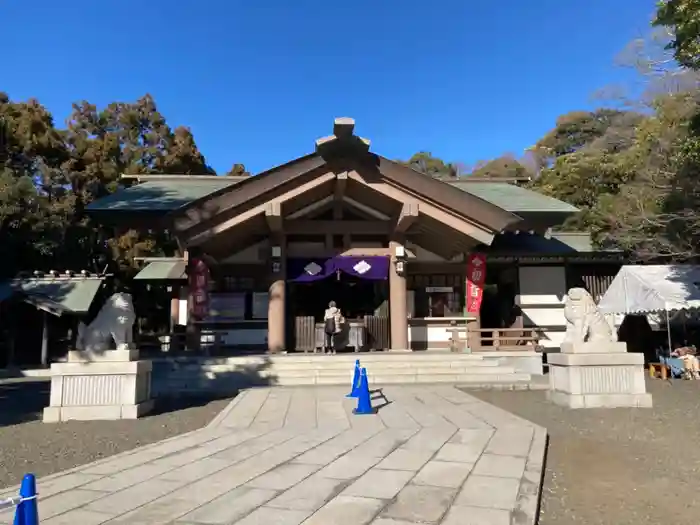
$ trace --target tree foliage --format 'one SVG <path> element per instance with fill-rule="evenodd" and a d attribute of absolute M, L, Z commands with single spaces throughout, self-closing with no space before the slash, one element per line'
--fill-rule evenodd
<path fill-rule="evenodd" d="M 674 36 L 666 47 L 673 52 L 674 57 L 679 64 L 690 69 L 700 69 L 700 0 L 665 0 L 659 2 L 653 24 L 657 26 L 663 26 L 668 28 L 672 31 Z"/>
<path fill-rule="evenodd" d="M 160 173 L 198 175 L 215 174 L 197 147 L 192 133 L 185 127 L 170 128 L 153 99 L 149 94 L 133 102 L 115 102 L 102 109 L 86 101 L 76 102 L 64 128 L 57 127 L 50 112 L 36 100 L 14 101 L 5 93 L 0 93 L 0 242 L 7 256 L 0 259 L 0 277 L 9 277 L 21 270 L 82 269 L 101 270 L 110 263 L 115 270 L 125 270 L 133 266 L 133 256 L 166 253 L 174 248 L 166 235 L 131 231 L 105 231 L 89 221 L 84 214 L 85 206 L 93 200 L 117 190 L 121 174 L 143 174 Z"/>

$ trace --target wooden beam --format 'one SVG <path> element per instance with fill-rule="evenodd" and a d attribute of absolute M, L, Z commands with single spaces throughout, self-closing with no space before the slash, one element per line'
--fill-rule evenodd
<path fill-rule="evenodd" d="M 342 219 L 343 215 L 343 198 L 346 191 L 348 175 L 347 172 L 341 172 L 336 175 L 336 180 L 334 190 L 334 197 L 333 195 L 334 204 L 333 215 L 334 219 Z"/>
<path fill-rule="evenodd" d="M 310 174 L 318 174 L 317 180 L 329 174 L 332 180 L 334 173 L 324 173 L 325 160 L 317 155 L 307 155 L 283 165 L 264 172 L 252 177 L 248 177 L 238 185 L 218 191 L 211 195 L 197 199 L 193 202 L 185 206 L 185 210 L 177 210 L 173 226 L 176 231 L 184 232 L 201 224 L 203 230 L 205 221 L 208 227 L 210 219 L 217 215 L 245 205 L 251 200 L 259 197 L 269 192 L 274 192 L 274 198 L 279 197 L 278 188 L 285 187 Z"/>
<path fill-rule="evenodd" d="M 348 249 L 336 248 L 328 249 L 321 245 L 314 247 L 305 247 L 300 251 L 292 244 L 289 248 L 288 257 L 297 258 L 327 258 L 337 256 L 391 256 L 391 250 L 387 247 L 382 248 L 376 247 L 355 247 Z"/>
<path fill-rule="evenodd" d="M 327 196 L 300 209 L 286 216 L 286 220 L 295 220 L 301 218 L 325 207 L 333 201 L 333 196 Z"/>
<path fill-rule="evenodd" d="M 276 201 L 271 201 L 273 202 L 268 203 L 265 211 L 265 215 L 266 221 L 271 232 L 278 233 L 282 231 L 283 227 L 283 222 L 280 202 Z"/>
<path fill-rule="evenodd" d="M 335 173 L 326 173 L 304 184 L 297 186 L 286 193 L 271 201 L 261 204 L 214 225 L 201 232 L 195 234 L 185 239 L 185 244 L 189 247 L 198 245 L 225 231 L 238 226 L 255 218 L 266 214 L 269 205 L 274 202 L 282 204 L 316 187 L 335 179 Z"/>
<path fill-rule="evenodd" d="M 405 233 L 417 219 L 419 214 L 419 203 L 410 201 L 404 203 L 395 227 L 395 233 Z"/>
<path fill-rule="evenodd" d="M 346 196 L 344 198 L 344 202 L 349 205 L 357 211 L 363 214 L 374 218 L 379 220 L 383 220 L 387 221 L 391 219 L 390 216 L 360 202 L 356 201 L 356 200 Z"/>
<path fill-rule="evenodd" d="M 333 134 L 337 137 L 342 139 L 351 137 L 353 134 L 355 123 L 354 118 L 346 117 L 335 118 L 334 123 Z"/>
<path fill-rule="evenodd" d="M 374 221 L 342 221 L 297 220 L 293 221 L 286 221 L 284 227 L 286 234 L 326 234 L 341 235 L 350 234 L 369 235 L 373 234 L 382 235 L 387 235 L 393 230 L 393 226 L 390 222 Z"/>
<path fill-rule="evenodd" d="M 423 214 L 459 232 L 489 246 L 497 232 L 493 231 L 486 227 L 471 222 L 466 218 L 461 218 L 451 214 L 427 202 L 420 201 L 420 210 L 419 214 Z M 385 183 L 373 183 L 365 181 L 359 173 L 353 171 L 348 174 L 350 179 L 394 200 L 398 202 L 405 202 L 411 195 L 395 187 Z"/>

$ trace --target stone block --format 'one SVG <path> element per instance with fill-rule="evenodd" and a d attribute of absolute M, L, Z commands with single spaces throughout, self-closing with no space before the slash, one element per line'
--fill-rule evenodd
<path fill-rule="evenodd" d="M 234 525 L 300 525 L 309 516 L 310 512 L 306 511 L 260 507 L 241 520 L 237 521 Z"/>
<path fill-rule="evenodd" d="M 599 341 L 594 342 L 563 342 L 560 347 L 562 354 L 608 354 L 627 353 L 627 346 L 626 342 L 608 341 L 603 342 Z"/>
<path fill-rule="evenodd" d="M 384 500 L 360 497 L 344 496 L 338 496 L 320 509 L 304 522 L 303 525 L 365 525 L 371 522 L 379 511 L 385 504 Z"/>
<path fill-rule="evenodd" d="M 456 505 L 451 508 L 440 525 L 511 525 L 511 511 L 507 510 L 476 507 L 458 506 Z"/>
<path fill-rule="evenodd" d="M 641 354 L 616 352 L 618 353 L 589 353 L 549 354 L 548 359 L 550 368 L 548 397 L 553 403 L 572 408 L 652 407 L 652 396 L 647 393 L 643 366 L 645 357 Z"/>
<path fill-rule="evenodd" d="M 475 475 L 491 476 L 509 478 L 521 479 L 525 470 L 526 458 L 522 457 L 496 455 L 492 454 L 483 454 L 475 465 L 474 472 Z"/>
<path fill-rule="evenodd" d="M 203 506 L 181 517 L 179 521 L 200 523 L 207 524 L 219 524 L 224 525 L 235 522 L 270 500 L 277 494 L 276 491 L 253 488 L 240 487 L 215 499 Z"/>
<path fill-rule="evenodd" d="M 467 481 L 455 500 L 455 505 L 460 506 L 465 506 L 482 507 L 496 509 L 510 510 L 514 508 L 516 503 L 520 486 L 520 480 L 512 478 L 486 476 L 473 474 Z"/>
<path fill-rule="evenodd" d="M 296 463 L 289 463 L 280 466 L 258 477 L 246 485 L 252 487 L 276 490 L 285 490 L 295 485 L 320 468 L 316 465 Z"/>
<path fill-rule="evenodd" d="M 439 461 L 435 460 L 429 462 L 419 471 L 417 475 L 412 481 L 413 484 L 424 485 L 447 488 L 459 488 L 473 469 L 473 464 L 469 463 Z"/>
<path fill-rule="evenodd" d="M 111 520 L 114 516 L 81 509 L 77 509 L 48 519 L 44 519 L 42 514 L 42 525 L 101 525 Z M 137 525 L 141 524 L 133 524 Z"/>
<path fill-rule="evenodd" d="M 453 501 L 455 489 L 414 485 L 409 485 L 400 491 L 395 501 L 389 505 L 381 516 L 410 522 L 429 523 L 437 523 Z"/>
<path fill-rule="evenodd" d="M 313 475 L 295 486 L 286 491 L 271 501 L 266 506 L 285 509 L 316 511 L 334 496 L 338 493 L 347 485 L 347 481 L 337 479 L 325 478 L 318 475 Z"/>
<path fill-rule="evenodd" d="M 478 446 L 447 443 L 440 449 L 435 457 L 435 459 L 439 461 L 454 462 L 475 463 L 481 455 L 485 444 Z"/>
<path fill-rule="evenodd" d="M 119 350 L 107 350 L 103 352 L 92 352 L 73 350 L 68 351 L 67 362 L 72 363 L 82 362 L 83 363 L 106 362 L 120 362 L 137 361 L 139 357 L 139 349 L 121 349 Z"/>
<path fill-rule="evenodd" d="M 64 363 L 56 363 L 51 366 L 51 390 L 49 407 L 44 408 L 43 422 L 56 422 L 70 420 L 102 420 L 135 419 L 151 411 L 153 407 L 150 390 L 152 365 L 150 361 L 128 361 L 128 356 L 104 357 L 108 354 L 126 351 L 107 351 L 98 361 L 71 361 Z M 109 360 L 118 358 L 122 360 Z"/>
<path fill-rule="evenodd" d="M 141 483 L 121 491 L 112 493 L 94 501 L 85 506 L 85 509 L 110 514 L 119 515 L 142 506 L 170 493 L 182 486 L 183 483 L 156 479 L 152 479 L 145 483 Z M 77 491 L 71 491 L 67 494 L 71 494 Z"/>
<path fill-rule="evenodd" d="M 328 465 L 319 472 L 321 476 L 334 479 L 347 480 L 354 479 L 362 475 L 368 470 L 378 463 L 381 459 L 380 457 L 368 456 L 354 452 L 351 452 L 337 459 Z"/>
<path fill-rule="evenodd" d="M 403 488 L 414 475 L 414 472 L 408 471 L 382 470 L 374 468 L 369 471 L 358 479 L 342 493 L 345 496 L 357 496 L 381 499 L 392 499 Z"/>
<path fill-rule="evenodd" d="M 432 450 L 418 449 L 408 449 L 400 448 L 395 450 L 376 466 L 380 469 L 418 471 L 427 463 L 434 454 Z"/>
<path fill-rule="evenodd" d="M 518 456 L 527 457 L 530 450 L 534 432 L 534 428 L 530 427 L 518 427 L 510 429 L 499 429 L 489 442 L 485 450 L 486 453 L 511 456 Z"/>

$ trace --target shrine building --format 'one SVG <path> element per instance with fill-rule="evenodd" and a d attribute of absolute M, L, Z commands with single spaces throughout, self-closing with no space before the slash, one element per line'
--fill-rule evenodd
<path fill-rule="evenodd" d="M 135 281 L 156 285 L 166 283 L 171 291 L 170 330 L 196 332 L 202 346 L 215 342 L 228 353 L 313 351 L 322 345 L 322 316 L 330 300 L 336 302 L 349 322 L 348 346 L 356 350 L 448 350 L 466 344 L 473 352 L 518 347 L 557 349 L 565 331 L 562 302 L 568 287 L 585 285 L 594 296 L 600 296 L 621 265 L 619 255 L 594 251 L 588 234 L 577 232 L 551 232 L 579 210 L 567 203 L 539 194 L 512 181 L 469 178 L 438 180 L 373 152 L 369 141 L 354 134 L 354 120 L 345 117 L 335 121 L 332 135 L 315 141 L 315 151 L 251 177 L 162 175 L 130 176 L 134 184 L 92 203 L 87 210 L 99 223 L 125 229 L 169 230 L 181 249 L 177 257 L 146 260 Z"/>

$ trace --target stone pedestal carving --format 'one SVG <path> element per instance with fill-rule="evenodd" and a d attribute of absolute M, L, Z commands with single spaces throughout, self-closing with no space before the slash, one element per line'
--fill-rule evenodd
<path fill-rule="evenodd" d="M 67 363 L 56 363 L 51 366 L 51 383 L 50 406 L 44 409 L 43 422 L 56 422 L 70 420 L 102 420 L 135 419 L 151 411 L 153 407 L 150 390 L 152 365 L 151 361 L 137 361 L 138 352 L 133 350 L 109 350 L 100 354 L 87 354 L 83 352 L 70 352 Z"/>
<path fill-rule="evenodd" d="M 76 346 L 78 350 L 69 352 L 67 361 L 51 365 L 51 382 L 50 405 L 44 409 L 43 422 L 56 422 L 70 420 L 102 420 L 135 419 L 149 412 L 153 406 L 151 398 L 151 380 L 152 362 L 138 360 L 138 351 L 131 346 L 131 334 L 135 316 L 130 294 L 115 294 L 109 298 L 92 323 L 88 327 L 81 323 Z M 112 342 L 116 348 L 112 351 Z"/>
<path fill-rule="evenodd" d="M 553 403 L 573 408 L 652 407 L 652 396 L 646 392 L 643 354 L 627 353 L 626 343 L 616 341 L 615 333 L 599 311 L 589 293 L 580 287 L 569 290 L 565 303 L 565 315 L 567 322 L 567 333 L 559 354 L 548 354 L 549 374 L 549 388 L 548 397 Z"/>

